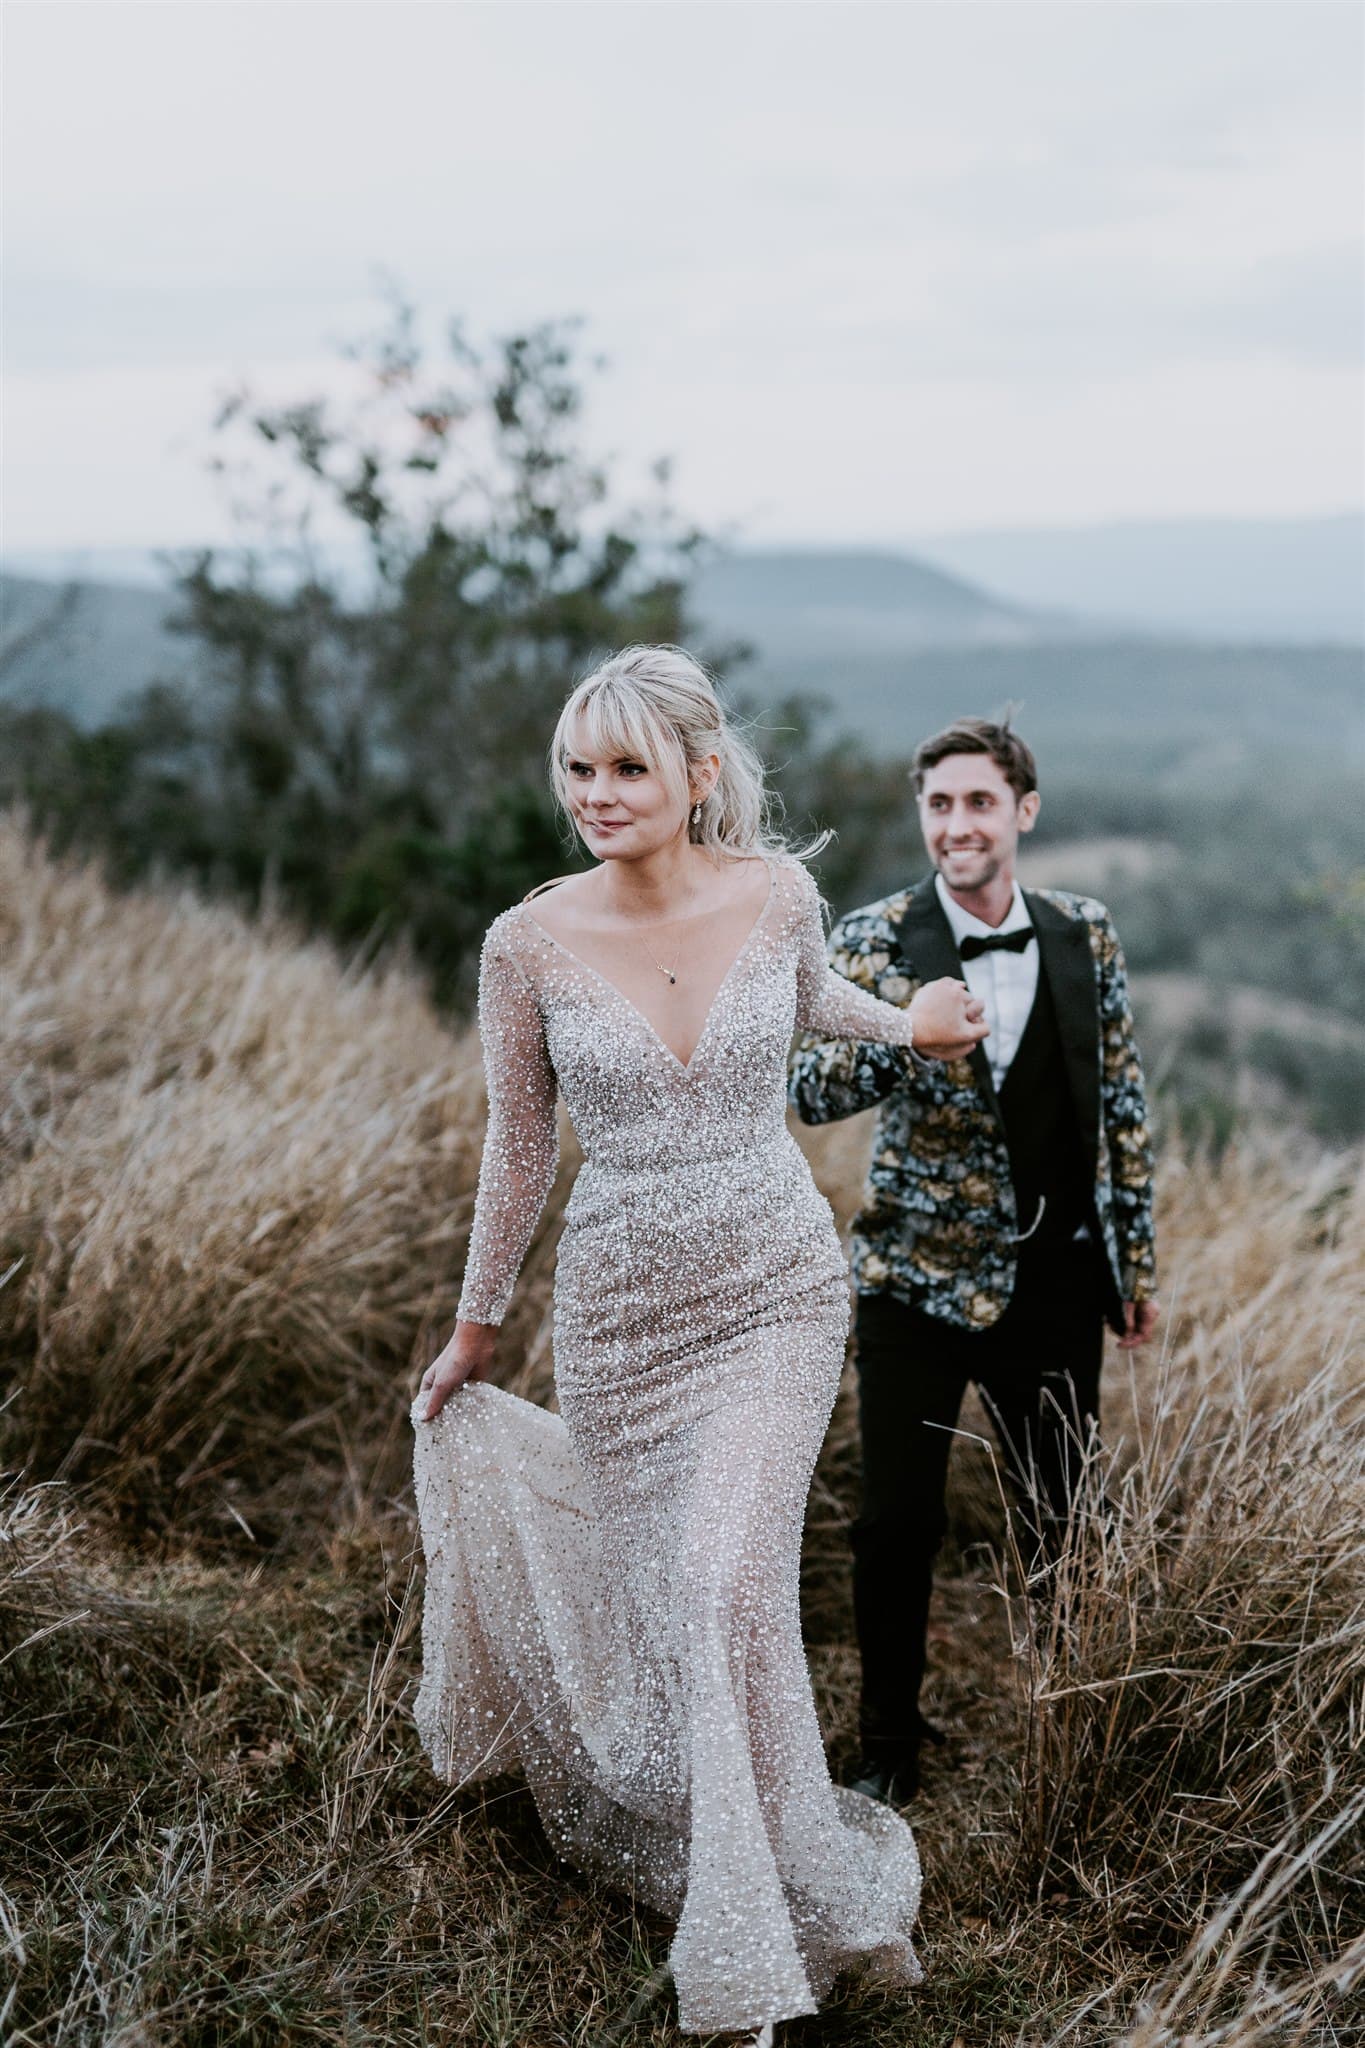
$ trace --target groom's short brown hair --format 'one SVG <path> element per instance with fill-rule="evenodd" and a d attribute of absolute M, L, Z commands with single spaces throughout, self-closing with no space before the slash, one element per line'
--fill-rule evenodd
<path fill-rule="evenodd" d="M 1019 735 L 1011 729 L 1008 717 L 999 722 L 973 717 L 963 717 L 919 744 L 914 755 L 912 777 L 916 795 L 922 794 L 926 772 L 954 754 L 984 754 L 993 759 L 1018 799 L 1038 788 L 1036 764 L 1032 751 Z"/>

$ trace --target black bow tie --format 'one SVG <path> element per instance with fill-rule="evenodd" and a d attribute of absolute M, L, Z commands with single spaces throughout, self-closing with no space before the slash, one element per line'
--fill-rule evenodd
<path fill-rule="evenodd" d="M 961 959 L 965 962 L 993 950 L 1006 950 L 1021 954 L 1035 936 L 1032 926 L 1024 926 L 1012 931 L 999 933 L 986 937 L 967 935 L 960 940 L 959 950 Z"/>

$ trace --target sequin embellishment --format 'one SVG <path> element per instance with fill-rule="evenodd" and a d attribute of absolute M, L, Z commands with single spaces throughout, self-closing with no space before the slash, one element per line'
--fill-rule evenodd
<path fill-rule="evenodd" d="M 439 1777 L 460 1784 L 515 1767 L 524 1771 L 550 1838 L 569 1862 L 610 1879 L 677 1923 L 670 1956 L 684 2032 L 738 2030 L 812 2011 L 840 1969 L 862 1963 L 900 1985 L 921 1980 L 910 1938 L 920 1899 L 920 1869 L 911 1829 L 896 1812 L 830 1783 L 800 1635 L 797 1575 L 806 1496 L 840 1376 L 849 1312 L 844 1262 L 829 1210 L 784 1122 L 786 1059 L 794 1030 L 906 1046 L 909 1020 L 828 969 L 816 887 L 797 862 L 776 861 L 768 901 L 720 988 L 686 1068 L 624 996 L 550 937 L 522 905 L 496 919 L 484 942 L 479 999 L 490 1114 L 460 1315 L 499 1322 L 556 1171 L 555 1095 L 561 1092 L 584 1152 L 559 1249 L 553 1314 L 558 1417 L 485 1383 L 460 1388 L 431 1425 L 416 1423 L 415 1482 L 427 1571 L 417 1729 Z"/>

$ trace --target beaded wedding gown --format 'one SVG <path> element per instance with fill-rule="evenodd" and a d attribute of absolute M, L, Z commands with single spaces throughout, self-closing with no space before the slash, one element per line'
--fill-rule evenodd
<path fill-rule="evenodd" d="M 799 1630 L 798 1568 L 806 1495 L 841 1373 L 848 1318 L 846 1270 L 830 1212 L 785 1124 L 785 1063 L 794 1030 L 907 1045 L 909 1018 L 828 970 L 815 884 L 796 861 L 772 860 L 767 901 L 719 988 L 686 1067 L 632 1002 L 516 905 L 491 925 L 483 951 L 479 1001 L 490 1114 L 460 1316 L 499 1322 L 557 1167 L 556 1092 L 560 1091 L 584 1151 L 558 1252 L 553 1325 L 558 1416 L 482 1382 L 457 1389 L 431 1425 L 416 1421 L 415 1479 L 427 1573 L 417 1727 L 438 1776 L 458 1784 L 519 1767 L 557 1850 L 677 1922 L 670 1958 L 684 2031 L 738 2030 L 812 2011 L 837 1972 L 859 1962 L 906 1986 L 921 1978 L 909 1935 L 919 1906 L 920 1870 L 911 1829 L 893 1810 L 830 1783 Z"/>

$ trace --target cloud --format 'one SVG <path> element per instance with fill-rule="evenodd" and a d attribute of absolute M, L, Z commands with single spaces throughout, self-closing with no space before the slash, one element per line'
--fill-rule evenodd
<path fill-rule="evenodd" d="M 15 540 L 56 518 L 133 516 L 141 533 L 202 504 L 158 457 L 118 515 L 116 481 L 162 411 L 185 441 L 229 375 L 275 376 L 372 321 L 367 282 L 382 263 L 436 316 L 460 311 L 481 329 L 579 311 L 615 365 L 599 408 L 605 431 L 633 456 L 673 448 L 713 518 L 758 505 L 885 531 L 956 521 L 1014 519 L 1031 492 L 1043 518 L 1186 509 L 1338 502 L 1360 405 L 1351 372 L 1360 326 L 1363 21 L 1352 8 L 1330 5 L 1011 5 L 417 6 L 13 7 L 8 32 L 7 180 L 9 414 L 33 401 L 6 507 Z M 899 518 L 907 451 L 928 502 Z M 1304 426 L 1296 447 L 1264 432 L 1266 414 Z M 1164 486 L 1147 458 L 1163 449 Z"/>
<path fill-rule="evenodd" d="M 1248 270 L 1237 287 L 1220 294 L 1206 306 L 1200 326 L 1211 345 L 1245 354 L 1253 350 L 1288 362 L 1358 370 L 1365 358 L 1365 247 L 1359 241 L 1331 243 L 1272 258 Z"/>

